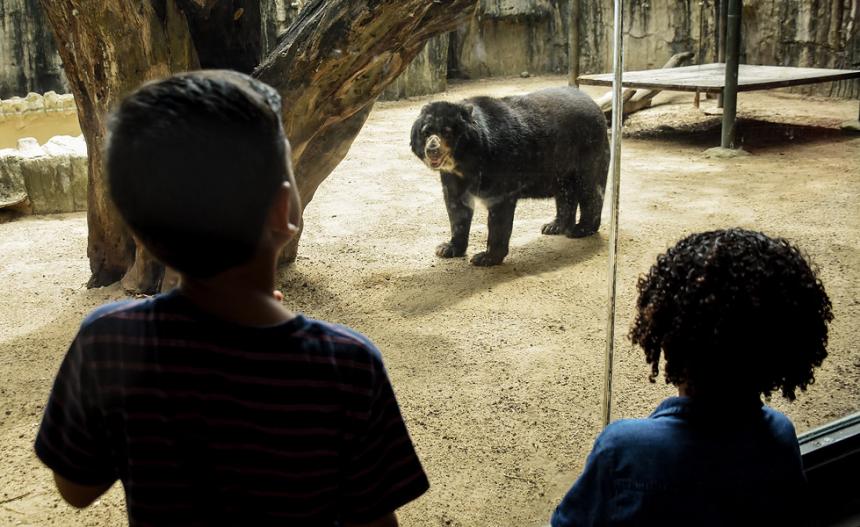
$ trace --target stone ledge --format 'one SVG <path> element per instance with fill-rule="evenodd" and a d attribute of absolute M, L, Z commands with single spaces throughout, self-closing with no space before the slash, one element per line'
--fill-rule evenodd
<path fill-rule="evenodd" d="M 13 97 L 8 99 L 0 100 L 0 122 L 7 120 L 21 117 L 35 113 L 77 113 L 76 103 L 72 94 L 58 94 L 52 90 L 43 95 L 31 92 L 25 97 Z"/>
<path fill-rule="evenodd" d="M 34 138 L 23 138 L 18 141 L 18 149 L 0 149 L 0 208 L 18 206 L 29 201 L 30 213 L 39 214 L 70 212 L 86 210 L 87 204 L 87 189 L 88 165 L 86 145 L 82 136 L 57 136 L 50 139 L 45 145 L 40 145 Z"/>

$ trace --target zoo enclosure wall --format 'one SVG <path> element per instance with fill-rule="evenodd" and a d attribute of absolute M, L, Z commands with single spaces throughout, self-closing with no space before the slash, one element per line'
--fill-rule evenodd
<path fill-rule="evenodd" d="M 475 18 L 456 31 L 433 39 L 405 73 L 386 92 L 382 98 L 392 99 L 444 91 L 448 78 L 477 78 L 529 74 L 566 73 L 568 68 L 568 41 L 570 0 L 480 0 Z M 854 69 L 860 66 L 860 7 L 850 0 L 822 0 L 816 3 L 793 0 L 745 0 L 742 19 L 741 63 L 767 65 Z M 718 0 L 633 0 L 626 6 L 624 24 L 625 70 L 639 70 L 659 67 L 673 54 L 683 51 L 695 52 L 695 64 L 716 61 L 715 41 Z M 31 92 L 66 91 L 61 62 L 37 0 L 0 0 L 0 24 L 7 29 L 0 33 L 0 99 Z M 580 0 L 580 73 L 599 73 L 612 71 L 612 0 Z M 260 0 L 264 51 L 272 50 L 281 34 L 295 17 L 305 2 L 293 0 Z M 860 80 L 792 88 L 803 93 L 853 98 L 860 97 Z"/>

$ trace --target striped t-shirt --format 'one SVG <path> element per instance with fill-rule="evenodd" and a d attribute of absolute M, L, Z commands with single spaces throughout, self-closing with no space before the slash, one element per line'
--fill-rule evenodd
<path fill-rule="evenodd" d="M 379 352 L 367 338 L 347 328 L 300 316 L 280 325 L 264 328 L 237 326 L 209 316 L 176 291 L 150 299 L 102 306 L 84 321 L 59 370 L 35 444 L 36 454 L 50 468 L 68 480 L 83 485 L 124 484 L 130 525 L 249 525 L 334 526 L 345 520 L 360 522 L 379 518 L 426 492 L 428 482 L 409 437 Z"/>

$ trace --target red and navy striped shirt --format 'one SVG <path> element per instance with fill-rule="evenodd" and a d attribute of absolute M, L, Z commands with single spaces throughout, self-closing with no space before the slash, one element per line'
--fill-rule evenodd
<path fill-rule="evenodd" d="M 84 321 L 58 372 L 35 444 L 36 453 L 43 462 L 65 479 L 87 486 L 123 481 L 130 525 L 249 525 L 334 526 L 345 520 L 360 522 L 379 518 L 423 494 L 429 485 L 409 436 L 378 350 L 363 336 L 347 328 L 299 316 L 283 324 L 266 328 L 252 328 L 229 324 L 207 315 L 176 291 L 150 299 L 102 306 Z"/>

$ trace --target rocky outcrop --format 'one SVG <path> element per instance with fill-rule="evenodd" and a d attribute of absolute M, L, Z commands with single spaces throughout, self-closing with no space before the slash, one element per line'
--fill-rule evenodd
<path fill-rule="evenodd" d="M 0 208 L 29 202 L 28 206 L 30 213 L 43 214 L 87 210 L 87 152 L 83 137 L 57 136 L 41 146 L 33 138 L 24 138 L 19 140 L 17 149 L 0 149 Z"/>
<path fill-rule="evenodd" d="M 467 78 L 477 78 L 502 75 L 517 75 L 523 72 L 538 73 L 563 73 L 567 71 L 568 2 L 561 0 L 482 0 L 477 14 L 470 24 L 451 35 L 451 59 L 448 65 L 452 77 Z"/>
<path fill-rule="evenodd" d="M 0 99 L 32 92 L 43 92 L 51 90 L 59 92 L 67 91 L 61 61 L 56 49 L 50 30 L 37 0 L 0 0 Z"/>
<path fill-rule="evenodd" d="M 449 37 L 448 34 L 435 37 L 429 40 L 423 49 L 400 76 L 386 88 L 379 100 L 395 100 L 407 97 L 420 96 L 445 91 L 447 87 L 447 64 L 449 49 Z"/>

